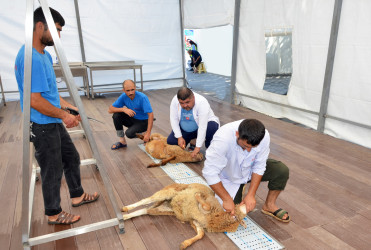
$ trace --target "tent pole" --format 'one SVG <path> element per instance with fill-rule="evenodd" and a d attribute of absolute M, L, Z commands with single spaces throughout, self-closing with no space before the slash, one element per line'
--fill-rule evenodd
<path fill-rule="evenodd" d="M 238 44 L 239 30 L 240 10 L 241 1 L 239 0 L 235 0 L 234 20 L 233 33 L 233 40 L 232 59 L 231 80 L 231 98 L 230 102 L 234 105 L 235 95 L 236 76 L 237 60 L 237 50 Z"/>
<path fill-rule="evenodd" d="M 75 11 L 76 15 L 78 31 L 80 44 L 80 48 L 82 57 L 82 60 L 85 64 L 86 60 L 84 46 L 84 44 L 82 34 L 81 24 L 79 10 L 78 0 L 74 0 Z"/>
<path fill-rule="evenodd" d="M 32 215 L 29 215 L 29 194 L 28 190 L 30 182 L 30 171 L 29 173 L 30 167 L 30 111 L 31 105 L 30 101 L 31 97 L 31 77 L 32 55 L 33 27 L 34 19 L 33 21 L 33 16 L 34 0 L 28 0 L 26 4 L 25 36 L 24 72 L 23 93 L 23 155 L 22 178 L 22 214 L 21 212 L 22 220 L 22 241 L 24 249 L 30 249 L 30 245 L 28 244 L 30 232 L 29 229 L 29 217 Z"/>
<path fill-rule="evenodd" d="M 322 92 L 321 102 L 319 116 L 317 130 L 322 133 L 324 132 L 326 115 L 327 115 L 327 112 L 329 97 L 333 69 L 336 47 L 337 39 L 339 27 L 340 19 L 342 4 L 342 0 L 335 0 L 334 7 L 332 23 L 328 52 L 325 72 L 324 81 Z"/>
<path fill-rule="evenodd" d="M 179 0 L 180 21 L 181 43 L 181 47 L 182 63 L 181 61 L 183 75 L 182 80 L 183 78 L 183 86 L 187 87 L 187 82 L 185 78 L 186 78 L 185 73 L 185 68 L 184 61 L 185 63 L 184 48 L 184 11 L 183 0 Z"/>

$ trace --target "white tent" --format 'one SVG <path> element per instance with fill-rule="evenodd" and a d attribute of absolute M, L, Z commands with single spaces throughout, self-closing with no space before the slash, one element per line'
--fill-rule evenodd
<path fill-rule="evenodd" d="M 144 80 L 180 79 L 184 77 L 183 68 L 182 29 L 180 3 L 184 5 L 184 28 L 207 28 L 231 24 L 235 25 L 232 67 L 232 85 L 235 92 L 235 103 L 275 117 L 285 117 L 315 129 L 319 128 L 325 133 L 371 148 L 371 74 L 368 61 L 371 55 L 369 43 L 371 36 L 371 17 L 368 12 L 371 8 L 371 1 L 363 0 L 356 1 L 346 0 L 212 0 L 153 0 L 131 1 L 126 0 L 106 1 L 94 1 L 78 0 L 84 47 L 87 61 L 97 61 L 134 60 L 143 65 Z M 292 76 L 287 95 L 278 95 L 263 90 L 266 68 L 265 44 L 264 39 L 266 30 L 290 26 L 292 33 Z M 13 71 L 14 59 L 19 48 L 24 42 L 24 29 L 25 11 L 24 0 L 4 1 L 0 10 L 0 72 L 5 91 L 17 90 Z M 74 2 L 50 0 L 49 5 L 62 13 L 67 21 L 61 39 L 69 62 L 82 61 Z M 98 72 L 95 82 L 102 84 L 122 81 L 122 75 L 118 76 L 113 72 Z M 161 85 L 156 82 L 146 84 L 145 89 L 180 86 L 182 81 Z M 332 26 L 338 24 L 338 34 Z"/>

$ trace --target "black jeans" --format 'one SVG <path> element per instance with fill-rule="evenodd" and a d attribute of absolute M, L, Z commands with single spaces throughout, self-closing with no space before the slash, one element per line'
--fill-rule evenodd
<path fill-rule="evenodd" d="M 125 133 L 125 135 L 129 138 L 134 138 L 136 137 L 136 133 L 140 133 L 146 131 L 148 126 L 148 119 L 144 120 L 139 120 L 132 117 L 123 112 L 119 112 L 121 113 L 114 113 L 112 117 L 115 128 L 119 137 L 124 137 L 124 133 L 123 126 L 127 127 L 128 128 Z"/>
<path fill-rule="evenodd" d="M 32 123 L 31 128 L 31 140 L 35 148 L 35 157 L 40 167 L 41 171 L 42 189 L 44 202 L 45 214 L 48 216 L 59 214 L 62 210 L 60 203 L 61 200 L 60 195 L 61 179 L 64 172 L 71 199 L 83 195 L 84 191 L 81 185 L 80 166 L 80 157 L 69 135 L 62 123 L 40 124 Z"/>
<path fill-rule="evenodd" d="M 287 166 L 283 163 L 279 161 L 272 159 L 268 159 L 266 165 L 266 170 L 264 173 L 261 181 L 263 182 L 268 181 L 268 186 L 269 190 L 284 190 L 284 189 L 289 178 L 289 170 Z M 241 203 L 242 199 L 243 192 L 243 188 L 246 184 L 241 184 L 239 189 L 234 199 L 234 203 L 237 204 Z"/>

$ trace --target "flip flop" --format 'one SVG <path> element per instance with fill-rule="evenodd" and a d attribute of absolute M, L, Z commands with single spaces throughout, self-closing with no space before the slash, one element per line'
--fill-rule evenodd
<path fill-rule="evenodd" d="M 268 211 L 266 211 L 262 209 L 261 212 L 274 218 L 279 221 L 286 223 L 290 221 L 290 217 L 288 216 L 288 212 L 284 210 L 281 208 L 278 209 L 274 212 L 273 213 Z M 287 214 L 287 218 L 285 219 L 283 219 L 283 217 L 286 213 Z"/>
<path fill-rule="evenodd" d="M 67 212 L 62 211 L 58 216 L 56 220 L 57 221 L 52 221 L 48 220 L 48 224 L 53 225 L 69 225 L 75 223 L 80 220 L 80 218 L 75 221 L 73 221 L 73 219 L 75 215 L 67 213 Z"/>
<path fill-rule="evenodd" d="M 84 194 L 83 200 L 79 203 L 75 204 L 72 204 L 72 207 L 78 207 L 84 204 L 91 203 L 91 202 L 95 202 L 99 198 L 99 194 L 96 195 L 96 196 L 85 193 Z"/>
<path fill-rule="evenodd" d="M 127 147 L 127 144 L 122 144 L 121 142 L 117 142 L 111 146 L 111 150 L 116 150 L 120 148 Z"/>

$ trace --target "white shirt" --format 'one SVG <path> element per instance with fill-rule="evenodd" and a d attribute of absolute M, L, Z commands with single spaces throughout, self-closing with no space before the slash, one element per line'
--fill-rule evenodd
<path fill-rule="evenodd" d="M 244 150 L 237 143 L 236 131 L 243 120 L 239 120 L 222 126 L 214 135 L 212 142 L 206 152 L 206 158 L 202 172 L 204 177 L 209 185 L 213 185 L 222 181 L 223 186 L 231 196 L 233 200 L 241 184 L 247 183 L 251 179 L 252 173 L 263 175 L 266 168 L 266 163 L 270 150 L 270 137 L 268 131 L 265 129 L 265 135 L 259 145 L 251 149 L 251 151 Z"/>
<path fill-rule="evenodd" d="M 209 121 L 216 121 L 219 125 L 219 119 L 214 114 L 206 98 L 194 92 L 193 92 L 195 100 L 195 104 L 193 108 L 193 115 L 194 119 L 198 126 L 196 143 L 196 147 L 202 147 L 205 140 L 206 136 L 207 125 Z M 170 120 L 172 129 L 176 138 L 182 137 L 179 122 L 180 124 L 181 111 L 181 107 L 176 94 L 171 102 L 170 109 Z"/>

